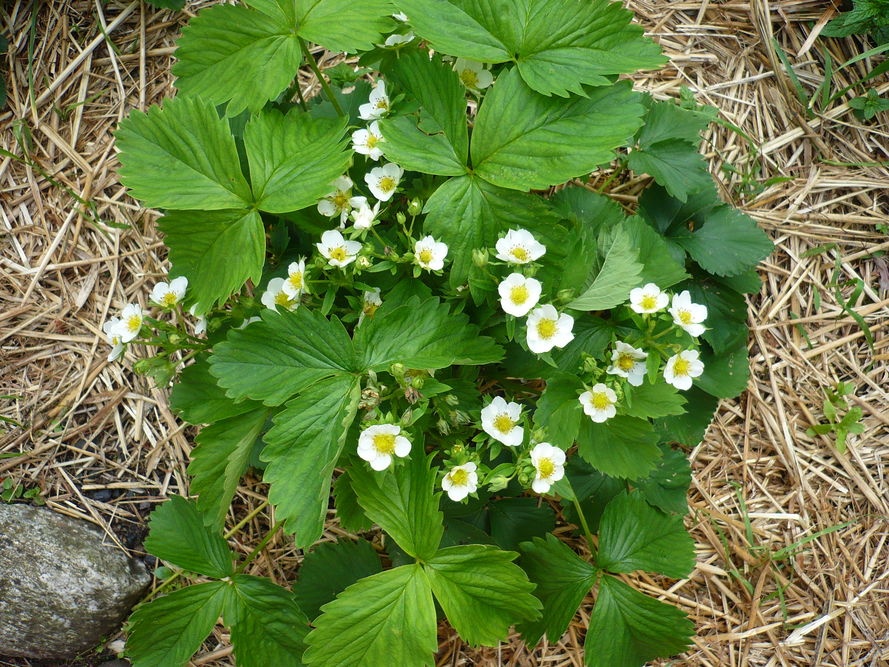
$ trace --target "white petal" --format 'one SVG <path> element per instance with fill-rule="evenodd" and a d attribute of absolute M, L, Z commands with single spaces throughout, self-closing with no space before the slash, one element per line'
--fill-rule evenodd
<path fill-rule="evenodd" d="M 385 454 L 387 455 L 380 455 L 373 459 L 370 463 L 372 469 L 376 471 L 381 471 L 387 469 L 391 465 L 392 459 L 391 455 Z"/>
<path fill-rule="evenodd" d="M 403 436 L 398 435 L 395 439 L 395 444 L 394 453 L 399 457 L 403 458 L 409 455 L 411 450 L 411 442 Z"/>
<path fill-rule="evenodd" d="M 550 482 L 540 478 L 536 478 L 532 484 L 532 490 L 539 494 L 545 494 L 549 492 L 551 486 Z"/>

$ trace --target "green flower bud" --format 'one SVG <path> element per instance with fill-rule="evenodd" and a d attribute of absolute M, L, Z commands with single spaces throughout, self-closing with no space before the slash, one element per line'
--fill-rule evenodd
<path fill-rule="evenodd" d="M 562 303 L 567 303 L 571 301 L 575 298 L 576 292 L 573 288 L 567 288 L 560 290 L 557 294 L 557 300 Z"/>
<path fill-rule="evenodd" d="M 410 201 L 408 208 L 408 213 L 412 216 L 419 215 L 422 211 L 423 205 L 423 201 L 418 198 L 415 198 Z"/>
<path fill-rule="evenodd" d="M 402 212 L 399 211 L 396 215 L 396 219 L 399 225 L 404 225 L 406 221 L 406 215 Z"/>
<path fill-rule="evenodd" d="M 475 266 L 479 268 L 483 268 L 488 265 L 489 258 L 489 254 L 487 249 L 483 248 L 477 248 L 472 250 L 472 261 Z"/>

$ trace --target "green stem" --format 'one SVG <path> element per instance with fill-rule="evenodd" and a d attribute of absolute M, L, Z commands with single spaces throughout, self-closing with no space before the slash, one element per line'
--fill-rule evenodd
<path fill-rule="evenodd" d="M 321 72 L 304 39 L 300 37 L 299 42 L 304 55 L 310 68 L 317 77 L 324 92 L 327 97 L 331 102 L 339 116 L 345 117 L 346 115 L 336 98 L 332 90 Z"/>
<path fill-rule="evenodd" d="M 242 573 L 246 568 L 259 554 L 266 546 L 283 525 L 285 521 L 278 521 L 266 535 L 260 543 L 251 552 L 246 558 L 237 568 L 235 572 L 237 574 Z"/>
<path fill-rule="evenodd" d="M 603 184 L 598 191 L 601 194 L 605 194 L 608 187 L 615 179 L 623 173 L 626 168 L 626 164 L 622 158 L 618 165 L 612 172 Z"/>
<path fill-rule="evenodd" d="M 575 497 L 573 504 L 577 513 L 589 547 L 592 555 L 596 553 L 596 549 L 594 545 L 592 534 L 591 532 L 579 501 Z"/>

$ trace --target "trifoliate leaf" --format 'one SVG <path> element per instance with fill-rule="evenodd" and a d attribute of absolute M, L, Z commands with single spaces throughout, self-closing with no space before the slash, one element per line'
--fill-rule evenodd
<path fill-rule="evenodd" d="M 708 316 L 705 324 L 708 328 L 702 336 L 710 345 L 716 354 L 721 356 L 745 344 L 748 336 L 746 301 L 743 296 L 737 292 L 722 285 L 708 277 L 698 276 L 681 287 L 690 291 L 693 302 L 705 305 L 708 310 Z"/>
<path fill-rule="evenodd" d="M 455 365 L 477 365 L 499 361 L 503 356 L 503 350 L 489 337 L 480 335 L 478 328 L 469 323 L 468 315 L 451 313 L 449 306 L 434 297 L 427 298 L 411 297 L 403 302 L 380 308 L 371 321 L 358 328 L 355 339 L 356 352 L 362 368 L 378 371 L 399 362 L 409 368 L 424 369 L 437 369 Z"/>
<path fill-rule="evenodd" d="M 644 149 L 650 148 L 661 142 L 671 140 L 680 140 L 695 146 L 701 142 L 700 132 L 708 127 L 710 120 L 701 113 L 683 108 L 671 101 L 651 101 L 645 116 L 645 122 L 640 131 L 638 137 L 639 145 Z"/>
<path fill-rule="evenodd" d="M 647 477 L 636 480 L 633 484 L 643 495 L 648 503 L 664 511 L 683 515 L 688 512 L 687 496 L 688 488 L 691 481 L 691 469 L 687 456 L 680 450 L 673 449 L 666 445 L 659 445 L 664 455 L 653 472 Z"/>
<path fill-rule="evenodd" d="M 251 190 L 241 171 L 237 151 L 227 121 L 219 117 L 213 104 L 196 98 L 177 97 L 165 100 L 163 108 L 152 106 L 147 113 L 133 111 L 128 119 L 122 121 L 116 133 L 116 143 L 121 152 L 121 180 L 131 191 L 132 196 L 143 201 L 146 207 L 184 210 L 199 209 L 204 211 L 241 208 L 252 202 Z"/>
<path fill-rule="evenodd" d="M 472 249 L 493 248 L 498 238 L 511 229 L 525 228 L 545 244 L 546 233 L 551 233 L 558 222 L 558 218 L 544 199 L 535 195 L 521 193 L 497 187 L 474 176 L 467 175 L 448 180 L 433 193 L 426 203 L 424 211 L 427 215 L 424 225 L 424 231 L 447 243 L 449 247 L 448 258 L 451 262 L 450 279 L 451 286 L 458 286 L 466 281 L 472 267 Z"/>
<path fill-rule="evenodd" d="M 256 402 L 247 400 L 236 403 L 226 397 L 224 391 L 216 383 L 216 378 L 210 374 L 206 355 L 200 355 L 194 364 L 187 367 L 180 373 L 178 381 L 173 387 L 170 397 L 170 406 L 186 421 L 194 425 L 207 424 L 253 411 L 262 406 Z"/>
<path fill-rule="evenodd" d="M 149 524 L 149 534 L 144 543 L 146 550 L 153 555 L 178 567 L 214 578 L 222 578 L 233 574 L 233 562 L 235 557 L 220 534 L 206 527 L 203 517 L 194 504 L 180 496 L 172 495 L 168 501 L 152 512 Z"/>
<path fill-rule="evenodd" d="M 429 58 L 425 52 L 406 50 L 398 59 L 390 75 L 391 79 L 420 104 L 418 115 L 401 116 L 379 123 L 385 140 L 381 146 L 387 158 L 407 169 L 430 174 L 447 175 L 460 175 L 465 173 L 469 142 L 467 128 L 465 91 L 455 71 L 442 63 L 440 57 Z"/>
<path fill-rule="evenodd" d="M 435 596 L 451 624 L 465 641 L 474 646 L 481 644 L 495 645 L 507 637 L 510 626 L 522 620 L 536 618 L 542 604 L 531 593 L 534 587 L 523 570 L 510 561 L 518 557 L 517 553 L 483 545 L 466 545 L 444 548 L 425 562 L 425 570 Z"/>
<path fill-rule="evenodd" d="M 300 607 L 310 619 L 317 618 L 321 607 L 334 599 L 337 595 L 360 579 L 381 572 L 381 566 L 379 557 L 371 544 L 365 540 L 352 541 L 343 540 L 336 542 L 325 542 L 318 545 L 311 551 L 306 553 L 299 571 L 299 578 L 293 590 Z"/>
<path fill-rule="evenodd" d="M 345 470 L 336 480 L 333 488 L 334 492 L 337 518 L 344 529 L 352 533 L 359 533 L 371 529 L 373 524 L 359 504 L 351 482 L 348 470 Z"/>
<path fill-rule="evenodd" d="M 673 235 L 674 241 L 685 249 L 698 264 L 705 270 L 720 276 L 730 276 L 744 272 L 754 267 L 771 253 L 774 247 L 768 237 L 752 218 L 729 206 L 722 206 L 707 214 L 701 226 L 696 225 L 694 231 L 683 229 Z"/>
<path fill-rule="evenodd" d="M 210 359 L 211 373 L 218 378 L 218 384 L 226 389 L 228 396 L 237 400 L 246 397 L 262 401 L 267 405 L 278 405 L 320 380 L 357 370 L 351 340 L 340 322 L 335 318 L 329 320 L 318 312 L 305 308 L 300 308 L 295 312 L 263 310 L 261 322 L 254 322 L 242 330 L 234 330 L 229 333 L 227 340 L 217 345 Z"/>
<path fill-rule="evenodd" d="M 661 66 L 664 61 L 656 45 L 643 37 L 642 28 L 631 23 L 632 14 L 619 5 L 602 0 L 590 2 L 578 0 L 531 0 L 520 5 L 504 4 L 491 0 L 480 0 L 470 3 L 453 0 L 397 0 L 398 7 L 408 15 L 412 28 L 439 52 L 480 61 L 496 63 L 514 61 L 527 85 L 545 95 L 585 94 L 581 84 L 606 85 L 612 81 L 608 76 Z"/>
<path fill-rule="evenodd" d="M 331 190 L 331 183 L 347 169 L 351 161 L 351 154 L 346 152 L 345 119 L 329 120 L 312 118 L 299 110 L 293 110 L 285 115 L 273 108 L 251 118 L 245 129 L 244 140 L 256 206 L 261 210 L 276 213 L 298 210 L 313 205 Z"/>
<path fill-rule="evenodd" d="M 513 69 L 501 73 L 479 109 L 474 128 L 470 150 L 474 172 L 481 178 L 499 186 L 518 190 L 543 189 L 594 171 L 598 165 L 612 159 L 614 149 L 622 144 L 640 125 L 643 108 L 628 81 L 591 89 L 587 97 L 575 97 L 570 99 L 548 98 L 533 91 L 523 84 L 517 71 Z"/>
<path fill-rule="evenodd" d="M 217 581 L 190 586 L 183 588 L 139 606 L 129 619 L 126 653 L 132 660 L 134 667 L 179 667 L 185 665 L 213 629 L 224 608 L 229 590 L 227 583 Z"/>
<path fill-rule="evenodd" d="M 671 385 L 661 382 L 654 384 L 644 383 L 637 387 L 625 386 L 626 401 L 621 410 L 624 414 L 645 419 L 661 417 L 671 415 L 684 414 L 686 400 L 683 394 Z"/>
<path fill-rule="evenodd" d="M 684 613 L 675 607 L 642 594 L 614 577 L 603 576 L 585 640 L 585 658 L 587 667 L 638 667 L 657 657 L 667 657 L 684 651 L 689 644 L 695 627 Z"/>
<path fill-rule="evenodd" d="M 305 638 L 309 630 L 308 620 L 296 601 L 294 594 L 264 578 L 240 574 L 232 577 L 231 591 L 227 597 L 223 620 L 231 629 L 231 640 L 238 667 L 299 667 L 303 664 L 301 657 L 305 647 Z"/>
<path fill-rule="evenodd" d="M 218 530 L 222 529 L 225 517 L 242 476 L 247 469 L 254 446 L 262 431 L 269 413 L 268 409 L 261 407 L 250 412 L 220 420 L 202 429 L 195 440 L 197 445 L 192 452 L 192 459 L 187 471 L 192 477 L 190 492 L 198 495 L 197 507 L 204 515 L 203 519 L 206 525 Z"/>
<path fill-rule="evenodd" d="M 315 620 L 315 629 L 310 632 L 306 641 L 310 645 L 303 657 L 305 664 L 329 667 L 379 667 L 383 665 L 425 666 L 433 664 L 433 655 L 437 648 L 435 608 L 429 583 L 420 563 L 398 567 L 363 579 L 350 586 L 322 608 L 323 614 Z"/>
<path fill-rule="evenodd" d="M 712 178 L 708 170 L 706 162 L 695 145 L 679 139 L 669 139 L 644 147 L 640 147 L 630 152 L 628 158 L 628 167 L 638 174 L 648 174 L 659 184 L 665 187 L 671 195 L 681 201 L 686 201 L 689 194 L 701 191 L 712 186 Z"/>
<path fill-rule="evenodd" d="M 685 203 L 669 195 L 663 187 L 656 185 L 650 185 L 640 197 L 639 202 L 638 214 L 650 223 L 663 235 L 669 237 L 673 234 L 687 230 L 688 223 L 692 221 L 699 222 L 705 219 L 713 209 L 723 205 L 717 194 L 715 185 L 690 196 Z M 678 262 L 682 257 L 676 257 Z M 682 250 L 678 249 L 681 256 Z"/>
<path fill-rule="evenodd" d="M 702 349 L 701 359 L 704 364 L 704 373 L 694 381 L 700 389 L 718 398 L 732 398 L 739 395 L 746 389 L 749 377 L 749 355 L 745 341 L 740 347 L 717 355 L 705 346 Z"/>
<path fill-rule="evenodd" d="M 694 567 L 694 542 L 684 527 L 682 516 L 667 515 L 647 503 L 639 491 L 619 494 L 606 507 L 599 526 L 599 549 L 596 560 L 599 567 L 610 572 L 621 573 L 642 570 L 660 573 L 675 578 L 686 577 Z"/>
<path fill-rule="evenodd" d="M 517 498 L 501 498 L 490 503 L 488 507 L 490 526 L 490 533 L 497 545 L 506 550 L 517 550 L 520 543 L 545 535 L 555 528 L 555 515 L 551 506 L 539 498 L 519 497 Z"/>
<path fill-rule="evenodd" d="M 707 429 L 711 422 L 718 403 L 718 399 L 708 394 L 698 387 L 693 385 L 691 389 L 684 393 L 687 399 L 686 414 L 671 416 L 655 420 L 654 424 L 659 437 L 662 442 L 677 442 L 692 447 L 697 446 L 702 440 Z"/>
<path fill-rule="evenodd" d="M 630 290 L 639 285 L 642 268 L 636 247 L 632 243 L 630 236 L 618 227 L 610 235 L 610 243 L 604 253 L 604 263 L 588 288 L 578 297 L 568 304 L 569 308 L 591 311 L 612 308 L 628 301 Z"/>
<path fill-rule="evenodd" d="M 436 553 L 443 532 L 442 515 L 438 508 L 440 494 L 434 492 L 436 473 L 430 466 L 430 461 L 424 456 L 422 446 L 415 443 L 408 462 L 382 473 L 373 471 L 364 466 L 355 466 L 350 471 L 352 485 L 367 516 L 387 532 L 406 553 L 418 559 L 426 559 Z"/>
<path fill-rule="evenodd" d="M 657 446 L 657 438 L 649 421 L 622 415 L 618 415 L 600 424 L 595 423 L 588 419 L 583 419 L 579 436 L 577 441 L 579 454 L 595 468 L 608 475 L 632 480 L 646 475 L 653 469 L 661 454 Z"/>
<path fill-rule="evenodd" d="M 578 397 L 584 390 L 583 384 L 575 374 L 560 373 L 547 378 L 546 389 L 539 399 L 534 416 L 535 423 L 546 430 L 545 440 L 566 450 L 572 446 L 577 437 L 584 414 Z"/>
<path fill-rule="evenodd" d="M 640 284 L 655 283 L 662 289 L 666 289 L 688 278 L 684 265 L 675 259 L 666 240 L 641 218 L 636 215 L 623 220 L 620 227 L 630 238 L 633 245 L 637 250 L 639 260 L 643 266 L 639 280 Z"/>
<path fill-rule="evenodd" d="M 170 276 L 186 276 L 189 281 L 189 299 L 196 304 L 197 312 L 206 312 L 218 302 L 222 303 L 233 293 L 239 290 L 247 280 L 260 281 L 266 251 L 265 230 L 258 211 L 239 209 L 215 211 L 169 211 L 157 223 L 164 235 L 172 267 Z"/>
<path fill-rule="evenodd" d="M 321 536 L 327 512 L 333 469 L 345 443 L 349 428 L 355 417 L 360 396 L 360 385 L 356 376 L 340 375 L 313 385 L 296 398 L 287 403 L 284 410 L 276 415 L 273 428 L 265 435 L 266 446 L 261 453 L 262 460 L 268 462 L 263 479 L 271 485 L 269 500 L 276 506 L 278 518 L 287 520 L 284 531 L 294 534 L 296 545 L 301 548 L 310 545 Z"/>
<path fill-rule="evenodd" d="M 543 604 L 541 619 L 521 624 L 519 628 L 528 647 L 534 647 L 545 632 L 551 642 L 557 642 L 568 626 L 571 620 L 597 578 L 597 568 L 580 558 L 573 550 L 552 535 L 547 535 L 545 540 L 540 538 L 522 544 L 520 565 L 527 572 L 530 580 L 538 586 L 533 593 Z"/>

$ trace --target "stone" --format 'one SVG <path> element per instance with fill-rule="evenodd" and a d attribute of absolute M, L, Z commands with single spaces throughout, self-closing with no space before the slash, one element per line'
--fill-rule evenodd
<path fill-rule="evenodd" d="M 107 539 L 103 531 L 88 522 L 29 505 L 0 503 L 0 656 L 23 657 L 47 660 L 70 658 L 94 647 L 118 631 L 133 606 L 143 595 L 151 579 L 144 565 L 128 556 Z"/>

